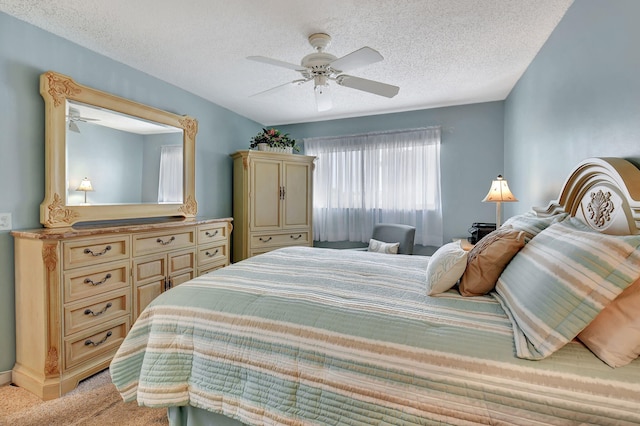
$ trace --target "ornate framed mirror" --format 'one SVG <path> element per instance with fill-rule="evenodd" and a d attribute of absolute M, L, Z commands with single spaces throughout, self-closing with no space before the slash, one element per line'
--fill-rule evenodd
<path fill-rule="evenodd" d="M 46 228 L 66 227 L 85 222 L 146 218 L 173 217 L 194 217 L 198 211 L 195 193 L 195 139 L 197 131 L 197 120 L 188 116 L 182 116 L 128 100 L 77 83 L 67 76 L 50 71 L 40 76 L 40 92 L 45 102 L 45 197 L 40 207 L 40 221 Z"/>

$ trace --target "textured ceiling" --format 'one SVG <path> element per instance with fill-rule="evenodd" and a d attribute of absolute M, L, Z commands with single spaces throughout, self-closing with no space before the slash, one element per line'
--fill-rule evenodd
<path fill-rule="evenodd" d="M 274 125 L 431 108 L 504 99 L 547 39 L 573 0 L 223 0 L 0 0 L 1 11 L 193 93 L 265 125 Z M 351 71 L 351 75 L 400 86 L 399 95 L 389 99 L 332 84 L 333 109 L 317 113 L 312 84 L 291 87 L 255 98 L 249 96 L 300 77 L 298 72 L 247 60 L 247 56 L 260 55 L 296 64 L 314 49 L 307 42 L 307 35 L 323 31 L 333 38 L 326 51 L 340 57 L 366 45 L 382 53 L 384 61 Z"/>

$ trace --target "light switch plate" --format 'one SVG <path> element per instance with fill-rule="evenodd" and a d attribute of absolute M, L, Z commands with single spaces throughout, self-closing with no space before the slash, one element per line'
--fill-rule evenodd
<path fill-rule="evenodd" d="M 5 230 L 11 230 L 12 226 L 12 222 L 11 213 L 0 213 L 0 231 Z"/>

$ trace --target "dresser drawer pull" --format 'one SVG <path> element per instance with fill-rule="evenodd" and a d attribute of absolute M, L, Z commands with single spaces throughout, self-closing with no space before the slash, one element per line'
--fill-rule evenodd
<path fill-rule="evenodd" d="M 290 239 L 291 238 L 295 240 L 299 240 L 302 236 L 300 233 L 296 238 L 294 235 L 290 235 Z"/>
<path fill-rule="evenodd" d="M 205 233 L 206 236 L 209 237 L 214 237 L 218 235 L 219 231 L 220 230 L 217 230 L 212 234 L 207 231 Z"/>
<path fill-rule="evenodd" d="M 99 252 L 93 252 L 91 249 L 87 248 L 84 251 L 85 254 L 90 254 L 93 256 L 99 256 L 103 255 L 113 248 L 109 245 L 107 245 L 103 251 Z"/>
<path fill-rule="evenodd" d="M 95 312 L 90 309 L 86 309 L 84 312 L 85 316 L 86 315 L 98 316 L 104 313 L 111 307 L 112 307 L 112 303 L 110 302 L 106 304 L 106 305 L 101 311 Z"/>
<path fill-rule="evenodd" d="M 272 240 L 272 237 L 268 237 L 267 239 L 264 239 L 261 237 L 258 239 L 264 243 L 268 242 Z"/>
<path fill-rule="evenodd" d="M 112 331 L 108 331 L 106 335 L 102 340 L 97 342 L 93 342 L 92 340 L 88 339 L 84 342 L 85 346 L 90 346 L 90 345 L 94 346 L 98 346 L 106 342 L 108 338 L 112 335 Z"/>
<path fill-rule="evenodd" d="M 205 252 L 205 255 L 211 258 L 212 257 L 216 256 L 219 252 L 221 250 L 217 249 L 212 253 L 208 252 L 210 251 Z"/>
<path fill-rule="evenodd" d="M 162 245 L 167 245 L 174 241 L 175 240 L 175 236 L 172 236 L 169 240 L 165 241 L 164 241 L 160 238 L 157 239 L 156 242 Z"/>
<path fill-rule="evenodd" d="M 109 273 L 108 273 L 103 280 L 95 282 L 89 278 L 86 278 L 84 281 L 85 284 L 90 284 L 94 286 L 100 285 L 104 283 L 113 276 Z"/>

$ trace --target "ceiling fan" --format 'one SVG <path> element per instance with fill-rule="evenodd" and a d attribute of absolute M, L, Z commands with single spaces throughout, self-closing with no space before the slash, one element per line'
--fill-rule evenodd
<path fill-rule="evenodd" d="M 68 129 L 73 132 L 80 133 L 80 130 L 76 123 L 79 122 L 100 121 L 98 119 L 94 119 L 81 116 L 80 111 L 72 107 L 69 107 L 69 113 L 66 117 L 68 121 Z"/>
<path fill-rule="evenodd" d="M 332 37 L 323 33 L 313 33 L 308 38 L 309 42 L 317 51 L 305 56 L 301 61 L 301 65 L 294 64 L 261 56 L 250 56 L 246 59 L 294 70 L 300 73 L 303 77 L 256 94 L 252 96 L 267 94 L 290 85 L 300 85 L 313 80 L 316 102 L 318 111 L 325 111 L 331 109 L 332 103 L 329 88 L 329 81 L 334 81 L 339 85 L 390 98 L 394 97 L 399 92 L 399 87 L 341 73 L 383 60 L 382 54 L 369 47 L 363 47 L 340 58 L 323 51 L 330 43 Z"/>

